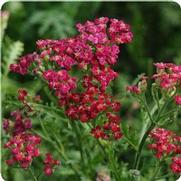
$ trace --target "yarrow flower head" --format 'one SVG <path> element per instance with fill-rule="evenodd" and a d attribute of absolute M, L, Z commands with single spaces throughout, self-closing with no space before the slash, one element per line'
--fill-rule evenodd
<path fill-rule="evenodd" d="M 156 63 L 155 65 L 157 69 L 157 74 L 155 74 L 153 75 L 153 79 L 159 84 L 161 89 L 168 90 L 173 90 L 175 88 L 181 88 L 181 65 L 176 65 L 172 63 Z"/>
<path fill-rule="evenodd" d="M 149 148 L 155 150 L 156 152 L 156 157 L 160 159 L 161 158 L 166 155 L 168 155 L 172 153 L 176 153 L 177 154 L 181 153 L 181 137 L 176 135 L 172 131 L 166 130 L 162 128 L 156 128 L 155 130 L 150 133 L 150 137 L 156 142 L 154 143 L 149 145 Z"/>
<path fill-rule="evenodd" d="M 31 134 L 26 132 L 21 132 L 23 133 L 18 134 L 10 139 L 4 146 L 4 147 L 9 149 L 11 152 L 12 156 L 10 159 L 6 160 L 7 165 L 11 165 L 16 164 L 14 163 L 20 164 L 21 167 L 26 169 L 27 168 L 29 167 L 33 159 L 34 158 L 39 156 L 40 155 L 39 148 L 36 146 L 40 144 L 41 140 L 41 139 L 39 136 Z"/>
<path fill-rule="evenodd" d="M 176 135 L 174 132 L 161 128 L 157 128 L 150 133 L 150 137 L 153 141 L 153 143 L 149 145 L 149 148 L 154 151 L 155 151 L 156 155 L 157 158 L 160 159 L 164 159 L 164 158 L 173 156 L 172 160 L 171 169 L 176 173 L 180 173 L 181 169 L 180 171 L 180 156 L 178 157 L 176 156 L 181 154 L 181 137 Z"/>
<path fill-rule="evenodd" d="M 132 41 L 133 35 L 131 31 L 130 26 L 123 21 L 115 19 L 110 19 L 106 17 L 102 17 L 94 20 L 95 21 L 88 21 L 84 24 L 78 23 L 76 26 L 79 33 L 76 37 L 59 40 L 37 40 L 37 47 L 41 53 L 34 53 L 20 58 L 19 63 L 10 65 L 10 70 L 23 75 L 27 74 L 28 72 L 36 74 L 36 73 L 48 82 L 49 88 L 55 91 L 55 95 L 58 97 L 60 106 L 64 106 L 66 114 L 71 120 L 79 120 L 84 123 L 92 121 L 101 114 L 104 115 L 97 125 L 92 129 L 91 134 L 97 138 L 109 139 L 107 138 L 115 139 L 119 139 L 122 135 L 120 127 L 120 119 L 118 115 L 120 104 L 111 96 L 106 93 L 106 90 L 112 80 L 116 78 L 118 74 L 110 67 L 117 62 L 119 51 L 119 45 L 129 43 Z M 19 97 L 22 101 L 25 97 L 25 94 L 21 90 Z M 74 70 L 76 67 L 82 74 L 74 75 Z M 101 136 L 97 135 L 98 130 L 102 132 Z M 106 114 L 112 112 L 112 115 L 106 116 Z"/>
<path fill-rule="evenodd" d="M 11 112 L 11 116 L 13 117 L 14 121 L 9 119 L 4 119 L 3 123 L 3 127 L 6 131 L 8 133 L 12 134 L 14 136 L 32 128 L 32 124 L 30 119 L 27 117 L 23 117 L 23 116 L 19 110 Z"/>
<path fill-rule="evenodd" d="M 30 66 L 31 66 L 33 62 L 35 62 L 39 63 L 39 56 L 35 51 L 34 53 L 26 55 L 26 56 L 21 57 L 18 63 L 19 64 L 11 64 L 10 66 L 10 70 L 13 72 L 18 73 L 22 75 L 24 75 L 28 73 L 28 70 Z M 32 70 L 32 71 L 36 71 L 34 70 L 36 69 Z"/>
<path fill-rule="evenodd" d="M 37 135 L 32 132 L 32 124 L 31 120 L 27 115 L 28 110 L 22 109 L 24 110 L 20 110 L 12 111 L 10 115 L 11 117 L 8 119 L 4 119 L 3 122 L 3 128 L 5 132 L 9 137 L 8 141 L 4 144 L 4 148 L 9 150 L 11 156 L 6 161 L 7 164 L 11 166 L 12 165 L 18 165 L 22 168 L 24 169 L 28 169 L 35 158 L 40 156 L 40 149 L 39 147 L 41 143 L 41 136 Z M 46 175 L 51 175 L 51 174 L 55 165 L 59 165 L 61 161 L 55 160 L 54 161 L 51 155 L 52 154 L 47 154 L 44 162 L 45 166 L 44 171 Z M 18 100 L 22 103 L 28 105 L 28 100 L 25 100 L 28 93 L 25 89 L 19 89 L 18 92 Z"/>
<path fill-rule="evenodd" d="M 63 97 L 67 95 L 70 91 L 76 88 L 76 78 L 72 77 L 70 77 L 70 76 L 66 70 L 61 70 L 57 72 L 56 72 L 52 70 L 48 70 L 43 73 L 43 75 L 44 79 L 48 81 L 50 89 L 51 89 L 55 90 L 55 94 L 59 97 L 63 96 Z"/>
<path fill-rule="evenodd" d="M 23 168 L 28 168 L 32 161 L 34 157 L 38 157 L 40 155 L 39 148 L 37 147 L 40 143 L 41 142 L 41 138 L 37 135 L 32 134 L 28 131 L 32 128 L 32 124 L 30 119 L 26 117 L 25 119 L 19 110 L 15 111 L 14 110 L 11 114 L 15 121 L 10 120 L 6 119 L 3 122 L 3 127 L 7 133 L 11 136 L 7 143 L 5 143 L 4 147 L 10 150 L 12 156 L 10 159 L 6 160 L 7 165 L 12 165 L 16 163 L 21 165 L 20 166 Z"/>

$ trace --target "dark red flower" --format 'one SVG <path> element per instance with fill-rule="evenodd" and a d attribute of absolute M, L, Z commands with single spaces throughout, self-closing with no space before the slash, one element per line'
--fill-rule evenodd
<path fill-rule="evenodd" d="M 43 170 L 45 175 L 49 176 L 52 175 L 53 171 L 53 169 L 55 166 L 59 166 L 60 165 L 60 161 L 58 160 L 54 160 L 52 155 L 50 154 L 52 153 L 47 153 L 44 161 L 44 169 Z"/>

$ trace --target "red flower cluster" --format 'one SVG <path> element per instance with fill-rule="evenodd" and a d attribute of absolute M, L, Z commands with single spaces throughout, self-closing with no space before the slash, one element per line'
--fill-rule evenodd
<path fill-rule="evenodd" d="M 39 154 L 39 150 L 36 146 L 40 144 L 41 140 L 39 136 L 29 133 L 28 130 L 31 129 L 32 125 L 31 120 L 28 118 L 23 118 L 23 116 L 20 111 L 15 111 L 10 114 L 12 115 L 15 121 L 10 121 L 12 120 L 5 119 L 3 123 L 3 127 L 7 133 L 9 133 L 11 136 L 7 143 L 5 143 L 4 147 L 9 149 L 11 152 L 12 156 L 10 159 L 6 160 L 7 165 L 12 165 L 16 163 L 21 165 L 20 166 L 23 168 L 28 168 L 32 161 L 34 157 L 38 157 L 40 153 Z"/>
<path fill-rule="evenodd" d="M 93 120 L 91 119 L 96 119 L 100 114 L 101 113 L 107 112 L 106 117 L 100 119 L 101 124 L 107 124 L 106 128 L 98 126 L 91 131 L 92 134 L 97 138 L 101 138 L 106 139 L 110 138 L 111 134 L 114 133 L 118 134 L 118 131 L 121 136 L 119 124 L 120 122 L 120 117 L 117 115 L 109 113 L 109 111 L 114 112 L 118 112 L 120 109 L 120 103 L 113 100 L 113 98 L 104 93 L 100 92 L 100 90 L 99 89 L 92 86 L 92 87 L 87 88 L 87 91 L 83 93 L 70 94 L 70 95 L 67 99 L 67 107 L 66 112 L 67 116 L 74 120 L 79 120 L 82 122 L 87 122 Z M 97 131 L 101 131 L 100 135 L 97 134 Z M 118 139 L 118 136 L 114 136 L 112 137 Z M 112 128 L 116 126 L 116 129 Z M 66 100 L 62 100 L 62 102 L 64 101 Z"/>
<path fill-rule="evenodd" d="M 176 89 L 180 89 L 181 91 L 181 65 L 177 65 L 170 63 L 156 63 L 155 65 L 157 68 L 157 74 L 153 75 L 153 77 L 158 84 L 159 84 L 161 89 L 168 91 L 174 90 Z M 175 98 L 175 103 L 179 105 L 181 105 L 181 97 L 180 95 L 176 95 Z"/>
<path fill-rule="evenodd" d="M 32 124 L 30 119 L 28 118 L 23 118 L 23 116 L 19 110 L 13 112 L 11 112 L 11 116 L 13 117 L 15 121 L 10 120 L 6 119 L 4 119 L 3 123 L 3 127 L 6 131 L 8 133 L 12 134 L 14 136 L 21 133 L 26 131 L 27 130 L 32 128 Z"/>
<path fill-rule="evenodd" d="M 11 64 L 10 66 L 10 70 L 13 72 L 20 73 L 18 74 L 24 75 L 28 73 L 28 69 L 32 64 L 34 62 L 38 62 L 39 64 L 39 56 L 38 54 L 34 52 L 35 53 L 29 54 L 28 54 L 25 56 L 21 57 L 18 64 Z"/>
<path fill-rule="evenodd" d="M 149 145 L 149 148 L 155 151 L 156 153 L 156 157 L 159 159 L 174 155 L 173 160 L 173 164 L 172 162 L 171 167 L 173 171 L 173 172 L 178 173 L 178 167 L 180 167 L 181 165 L 178 164 L 180 163 L 179 161 L 180 159 L 179 158 L 177 159 L 176 155 L 177 155 L 181 154 L 181 137 L 176 135 L 174 132 L 161 128 L 157 128 L 150 133 L 150 137 L 154 140 L 155 143 Z M 181 168 L 180 171 L 181 173 Z"/>
<path fill-rule="evenodd" d="M 103 125 L 103 127 L 99 126 L 97 126 L 94 128 L 93 128 L 91 132 L 94 136 L 94 137 L 98 138 L 109 139 L 110 137 L 110 136 L 115 139 L 116 139 L 116 140 L 121 138 L 122 137 L 122 133 L 120 131 L 120 127 L 119 125 L 121 120 L 119 116 L 111 113 L 109 111 L 106 115 L 107 118 Z"/>
<path fill-rule="evenodd" d="M 107 87 L 110 83 L 113 80 L 117 77 L 117 73 L 111 68 L 111 65 L 115 64 L 117 60 L 119 52 L 119 44 L 128 43 L 132 41 L 133 36 L 130 30 L 130 26 L 123 22 L 116 19 L 110 19 L 105 16 L 94 21 L 88 21 L 84 24 L 76 24 L 79 33 L 76 37 L 60 40 L 41 40 L 37 41 L 37 46 L 40 51 L 40 54 L 30 58 L 29 56 L 21 58 L 19 64 L 14 64 L 9 67 L 14 72 L 19 73 L 23 75 L 27 72 L 31 62 L 37 61 L 38 63 L 36 68 L 40 74 L 40 71 L 43 78 L 48 81 L 50 89 L 55 90 L 55 94 L 59 99 L 60 105 L 65 107 L 66 115 L 72 119 L 79 120 L 83 122 L 87 122 L 95 119 L 98 115 L 103 113 L 105 115 L 111 111 L 115 112 L 111 119 L 110 116 L 105 116 L 101 122 L 97 123 L 95 127 L 92 131 L 92 134 L 97 138 L 105 138 L 103 139 L 113 138 L 117 139 L 121 137 L 121 135 L 118 118 L 119 116 L 115 114 L 117 112 L 119 112 L 120 104 L 116 102 L 113 98 L 105 93 Z M 76 67 L 82 72 L 79 74 L 74 74 L 74 67 Z M 22 71 L 22 61 L 26 63 Z M 108 125 L 105 130 L 103 126 L 105 123 Z M 97 134 L 100 130 L 101 134 Z"/>
<path fill-rule="evenodd" d="M 179 105 L 181 105 L 181 96 L 180 95 L 176 95 L 174 99 L 175 99 L 175 103 Z"/>
<path fill-rule="evenodd" d="M 127 91 L 132 92 L 130 93 L 140 94 L 141 93 L 141 89 L 136 85 L 130 85 L 132 86 L 127 86 Z"/>
<path fill-rule="evenodd" d="M 12 165 L 16 163 L 19 164 L 20 164 L 21 167 L 25 169 L 29 167 L 34 157 L 38 157 L 40 155 L 39 150 L 37 147 L 38 143 L 39 145 L 41 141 L 41 139 L 39 136 L 24 132 L 19 134 L 18 134 L 15 136 L 10 138 L 10 140 L 3 146 L 6 148 L 8 148 L 11 152 L 12 156 L 13 157 L 8 160 L 6 160 L 6 162 L 8 165 Z"/>
<path fill-rule="evenodd" d="M 174 173 L 179 174 L 181 173 L 181 156 L 177 156 L 179 157 L 174 157 L 172 158 L 172 162 L 170 166 L 170 167 Z"/>
<path fill-rule="evenodd" d="M 24 108 L 25 106 L 28 110 L 28 112 L 34 111 L 32 109 L 32 108 L 28 103 L 28 94 L 27 90 L 20 88 L 18 91 L 18 99 L 22 104 L 23 102 Z"/>
<path fill-rule="evenodd" d="M 44 174 L 48 176 L 52 175 L 53 171 L 53 168 L 56 166 L 60 165 L 60 161 L 58 160 L 54 160 L 51 154 L 49 152 L 48 154 L 47 152 L 46 157 L 44 161 Z"/>
<path fill-rule="evenodd" d="M 30 166 L 34 158 L 40 156 L 40 151 L 38 147 L 38 146 L 41 142 L 41 140 L 40 136 L 31 133 L 32 123 L 30 119 L 30 118 L 24 116 L 23 111 L 18 110 L 11 112 L 12 119 L 4 119 L 3 122 L 3 128 L 7 134 L 9 134 L 10 138 L 9 139 L 4 145 L 4 149 L 9 149 L 11 156 L 6 162 L 9 165 L 19 164 L 21 168 L 26 169 Z M 45 166 L 45 167 L 44 171 L 46 175 L 49 175 L 53 174 L 52 169 L 55 165 L 59 165 L 59 161 L 57 160 L 53 160 L 52 157 L 47 154 L 46 159 L 44 162 Z M 28 92 L 24 89 L 19 89 L 18 92 L 18 100 L 24 104 L 28 105 L 27 100 L 25 102 L 25 99 L 28 94 Z M 24 112 L 28 111 L 29 112 L 31 110 L 27 110 Z M 51 169 L 51 174 L 50 172 Z"/>
<path fill-rule="evenodd" d="M 57 72 L 56 72 L 52 70 L 46 70 L 48 71 L 44 71 L 43 74 L 44 79 L 48 81 L 50 89 L 56 90 L 55 91 L 56 96 L 60 97 L 64 97 L 72 90 L 76 88 L 76 78 L 70 76 L 66 70 L 61 70 Z"/>
<path fill-rule="evenodd" d="M 28 94 L 26 90 L 24 89 L 19 89 L 18 92 L 18 100 L 24 103 L 25 99 Z"/>
<path fill-rule="evenodd" d="M 181 90 L 181 65 L 176 65 L 172 63 L 157 63 L 153 64 L 155 65 L 157 69 L 157 73 L 152 76 L 152 77 L 155 81 L 155 82 L 160 88 L 162 92 L 162 90 L 165 92 L 171 92 L 177 90 Z M 146 83 L 147 77 L 143 76 L 138 84 L 138 85 L 127 86 L 127 90 L 128 91 L 135 94 L 141 94 L 145 89 L 147 85 Z M 174 99 L 176 104 L 181 105 L 181 97 L 180 95 L 176 95 Z"/>
<path fill-rule="evenodd" d="M 154 74 L 153 77 L 154 78 L 156 82 L 158 82 L 161 88 L 167 90 L 174 89 L 176 87 L 181 87 L 181 65 L 177 65 L 170 63 L 156 63 L 155 65 L 157 69 L 157 74 Z"/>
<path fill-rule="evenodd" d="M 103 18 L 96 19 L 94 22 L 88 21 L 83 25 L 81 24 L 77 24 L 78 31 L 80 32 L 80 35 L 83 40 L 89 41 L 93 44 L 100 44 L 111 43 L 111 42 L 119 44 L 122 43 L 128 43 L 132 40 L 133 36 L 131 32 L 130 31 L 130 26 L 122 21 L 120 21 L 116 19 L 110 19 L 106 17 L 101 17 Z M 109 26 L 108 28 L 108 24 L 110 24 Z"/>

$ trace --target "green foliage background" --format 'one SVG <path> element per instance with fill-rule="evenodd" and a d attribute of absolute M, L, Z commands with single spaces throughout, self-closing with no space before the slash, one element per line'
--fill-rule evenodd
<path fill-rule="evenodd" d="M 83 135 L 79 135 L 83 149 L 91 155 L 86 165 L 80 165 L 81 160 L 79 152 L 80 147 L 80 143 L 73 142 L 75 135 L 68 122 L 63 120 L 60 116 L 51 111 L 46 107 L 50 106 L 54 107 L 54 98 L 40 81 L 30 76 L 23 77 L 8 72 L 8 68 L 11 63 L 15 62 L 19 56 L 36 50 L 35 43 L 38 39 L 59 39 L 71 36 L 76 35 L 75 24 L 78 22 L 84 22 L 87 20 L 92 20 L 97 17 L 105 16 L 124 20 L 131 25 L 134 35 L 134 39 L 131 44 L 122 46 L 118 63 L 114 67 L 116 71 L 120 72 L 120 77 L 112 83 L 110 90 L 115 95 L 120 94 L 122 97 L 125 93 L 125 86 L 135 81 L 137 75 L 143 73 L 150 75 L 155 71 L 152 66 L 153 62 L 174 62 L 181 65 L 181 53 L 180 49 L 181 45 L 181 12 L 178 4 L 171 2 L 114 2 L 6 2 L 1 10 L 9 12 L 9 21 L 3 37 L 2 50 L 2 100 L 8 101 L 8 97 L 15 95 L 18 88 L 22 87 L 26 88 L 33 94 L 40 94 L 48 106 L 41 108 L 42 114 L 37 118 L 33 119 L 33 123 L 37 129 L 40 129 L 38 123 L 41 119 L 45 120 L 48 118 L 47 125 L 54 125 L 50 123 L 55 122 L 54 127 L 49 127 L 62 137 L 62 143 L 68 153 L 69 162 L 77 165 L 82 175 L 81 180 L 95 180 L 95 176 L 100 167 L 107 168 L 107 164 L 100 152 L 99 148 L 95 147 L 96 143 L 92 138 L 88 138 L 89 128 L 84 128 L 79 124 L 79 128 Z M 139 133 L 139 127 L 143 124 L 140 120 L 140 116 L 138 112 L 140 106 L 132 99 L 124 99 L 122 101 L 123 107 L 121 113 L 123 120 L 123 124 L 134 124 Z M 127 172 L 131 167 L 133 156 L 133 150 L 129 149 L 125 152 L 128 146 L 124 141 L 115 145 L 118 161 L 122 167 L 122 171 L 125 176 L 122 180 L 127 180 Z M 2 164 L 4 177 L 9 181 L 31 180 L 25 172 L 16 171 L 16 169 L 9 169 L 6 165 Z M 69 166 L 64 166 L 64 160 L 63 165 L 51 178 L 44 178 L 43 180 L 68 180 L 80 180 L 73 175 Z M 145 151 L 144 156 L 150 160 L 150 169 L 147 165 L 142 169 L 145 171 L 143 180 L 147 180 L 148 176 L 152 171 L 153 161 L 151 161 L 149 151 Z M 181 123 L 175 123 L 170 126 L 174 130 L 179 131 L 181 127 Z M 3 104 L 3 116 L 6 115 L 11 108 Z M 53 150 L 50 144 L 45 144 L 51 152 Z M 171 181 L 175 179 L 172 175 L 166 179 Z M 34 167 L 39 168 L 38 160 Z M 44 113 L 49 112 L 50 116 Z M 13 108 L 15 105 L 11 103 Z"/>

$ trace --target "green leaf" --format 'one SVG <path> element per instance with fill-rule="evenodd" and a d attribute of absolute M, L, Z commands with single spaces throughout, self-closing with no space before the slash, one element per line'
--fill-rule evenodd
<path fill-rule="evenodd" d="M 133 147 L 133 149 L 137 150 L 138 149 L 137 144 L 138 146 L 138 140 L 135 133 L 135 130 L 131 130 L 129 126 L 127 124 L 123 123 L 122 124 L 122 129 L 124 136 L 124 137 L 128 143 L 129 144 Z"/>
<path fill-rule="evenodd" d="M 10 64 L 11 64 L 16 60 L 17 60 L 22 53 L 24 49 L 24 44 L 22 42 L 18 41 L 16 41 L 14 42 L 7 37 L 5 38 L 5 42 L 3 46 L 3 59 L 2 63 L 3 69 L 3 75 L 7 76 L 8 72 L 9 72 L 9 68 Z"/>

